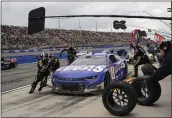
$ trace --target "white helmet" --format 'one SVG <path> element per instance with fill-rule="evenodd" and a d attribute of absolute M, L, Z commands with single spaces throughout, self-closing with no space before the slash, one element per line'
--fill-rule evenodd
<path fill-rule="evenodd" d="M 41 58 L 43 58 L 45 56 L 45 52 L 42 52 L 41 54 Z"/>

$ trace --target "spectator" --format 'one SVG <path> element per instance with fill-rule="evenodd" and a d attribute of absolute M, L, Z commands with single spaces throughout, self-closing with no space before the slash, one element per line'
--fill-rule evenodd
<path fill-rule="evenodd" d="M 123 44 L 129 44 L 130 38 L 130 33 L 126 33 L 106 32 L 100 32 L 90 31 L 80 30 L 82 31 L 77 30 L 51 29 L 45 29 L 44 31 L 31 35 L 27 35 L 27 27 L 1 25 L 2 36 L 1 37 L 2 50 L 22 49 L 26 49 L 36 47 L 54 47 L 68 45 L 72 44 L 76 46 L 85 46 L 100 45 L 104 45 Z"/>

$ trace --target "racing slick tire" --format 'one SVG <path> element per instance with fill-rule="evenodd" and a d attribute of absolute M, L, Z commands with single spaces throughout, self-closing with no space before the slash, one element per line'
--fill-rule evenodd
<path fill-rule="evenodd" d="M 131 84 L 135 89 L 137 93 L 137 97 L 138 103 L 139 105 L 148 106 L 149 106 L 153 104 L 160 98 L 161 94 L 161 87 L 159 83 L 159 82 L 152 83 L 151 86 L 147 87 L 146 83 L 143 81 L 146 79 L 141 78 L 133 80 Z M 145 92 L 145 95 L 143 95 L 144 93 L 142 92 Z M 147 97 L 146 95 L 147 93 Z"/>
<path fill-rule="evenodd" d="M 134 88 L 128 83 L 123 81 L 118 81 L 120 82 L 116 82 L 107 86 L 107 88 L 105 88 L 102 94 L 102 101 L 104 106 L 107 110 L 108 111 L 112 114 L 116 116 L 123 116 L 129 114 L 135 107 L 137 103 L 137 97 L 136 99 L 137 95 L 136 97 L 137 94 Z M 118 98 L 114 100 L 114 92 L 115 94 L 116 92 L 116 96 L 115 97 Z M 120 106 L 121 104 L 122 101 L 124 106 Z M 124 102 L 128 104 L 126 105 L 124 105 Z M 115 100 L 119 100 L 120 101 L 115 101 Z M 120 105 L 118 104 L 116 103 L 120 103 Z M 124 100 L 128 99 L 127 100 L 127 101 Z"/>
<path fill-rule="evenodd" d="M 16 65 L 15 63 L 12 63 L 12 68 L 15 69 Z"/>
<path fill-rule="evenodd" d="M 12 68 L 12 64 L 10 63 L 8 67 L 8 69 L 11 69 Z"/>

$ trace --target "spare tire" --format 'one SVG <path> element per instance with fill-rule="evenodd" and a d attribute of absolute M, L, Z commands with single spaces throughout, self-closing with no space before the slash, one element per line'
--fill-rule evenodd
<path fill-rule="evenodd" d="M 135 89 L 137 93 L 137 96 L 138 104 L 145 106 L 148 106 L 153 104 L 154 103 L 160 98 L 161 94 L 161 87 L 159 83 L 159 82 L 152 83 L 152 85 L 148 87 L 147 86 L 145 82 L 143 81 L 145 80 L 140 78 L 138 79 L 133 80 L 131 84 L 132 84 L 132 85 Z"/>
<path fill-rule="evenodd" d="M 135 90 L 129 83 L 123 81 L 119 81 L 121 82 L 118 82 L 108 85 L 104 90 L 102 94 L 102 101 L 105 108 L 112 114 L 118 116 L 123 116 L 129 114 L 135 107 L 137 103 L 137 97 L 136 99 L 137 95 L 136 97 L 137 94 Z M 124 104 L 125 103 L 127 104 Z"/>

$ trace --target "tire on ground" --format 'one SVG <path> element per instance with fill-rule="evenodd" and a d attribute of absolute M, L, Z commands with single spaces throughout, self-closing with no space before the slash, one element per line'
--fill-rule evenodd
<path fill-rule="evenodd" d="M 134 79 L 132 83 L 131 83 L 134 88 L 136 89 L 137 95 L 138 104 L 145 106 L 148 106 L 153 104 L 160 98 L 161 94 L 161 87 L 159 83 L 160 82 L 157 82 L 153 83 L 150 87 L 149 85 L 149 90 L 148 91 L 150 92 L 150 96 L 146 99 L 141 98 L 139 97 L 141 92 L 140 88 L 141 84 L 143 84 L 144 79 L 136 79 L 135 81 Z"/>
<path fill-rule="evenodd" d="M 137 99 L 136 96 L 137 98 L 136 94 L 137 94 L 135 90 L 129 83 L 122 81 L 118 82 L 116 82 L 107 86 L 107 88 L 105 88 L 102 95 L 102 99 L 104 107 L 112 114 L 118 116 L 123 116 L 129 114 L 135 107 L 137 103 Z M 109 101 L 108 96 L 110 94 L 108 94 L 111 90 L 115 90 L 113 89 L 120 89 L 124 91 L 127 95 L 129 97 L 128 102 L 128 107 L 114 108 L 112 106 L 113 102 L 114 103 L 113 98 L 112 97 Z"/>
<path fill-rule="evenodd" d="M 12 65 L 10 63 L 8 69 L 11 69 Z"/>

